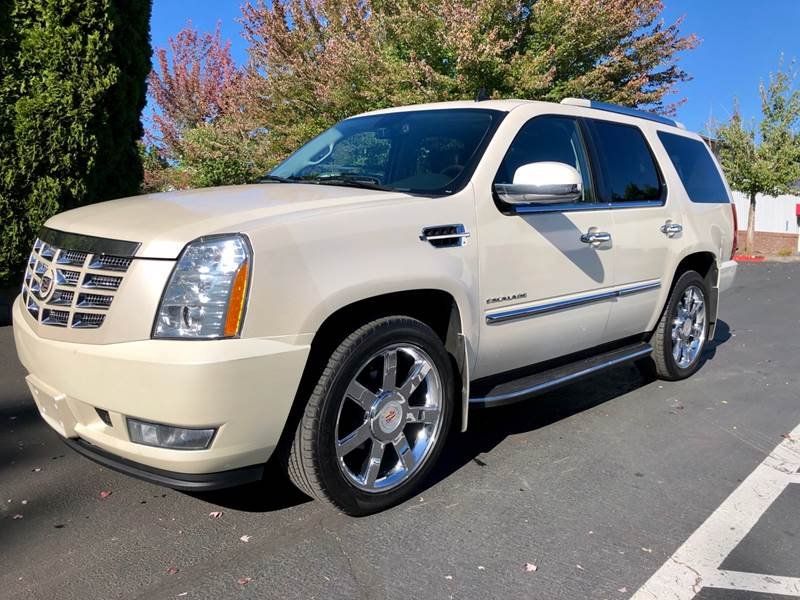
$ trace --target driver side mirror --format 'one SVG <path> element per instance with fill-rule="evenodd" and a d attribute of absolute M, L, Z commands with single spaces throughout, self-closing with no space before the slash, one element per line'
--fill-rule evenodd
<path fill-rule="evenodd" d="M 525 164 L 519 167 L 514 174 L 513 183 L 509 184 L 496 183 L 493 187 L 501 201 L 514 205 L 546 205 L 575 202 L 582 198 L 582 178 L 577 169 L 565 163 L 545 161 Z"/>

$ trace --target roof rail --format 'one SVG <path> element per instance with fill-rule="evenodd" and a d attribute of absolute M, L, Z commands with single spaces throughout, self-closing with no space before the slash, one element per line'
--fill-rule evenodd
<path fill-rule="evenodd" d="M 570 98 L 562 99 L 561 104 L 590 108 L 645 119 L 663 124 L 677 127 L 682 129 L 686 129 L 682 123 L 676 120 L 647 111 L 640 110 L 627 107 L 580 98 Z"/>

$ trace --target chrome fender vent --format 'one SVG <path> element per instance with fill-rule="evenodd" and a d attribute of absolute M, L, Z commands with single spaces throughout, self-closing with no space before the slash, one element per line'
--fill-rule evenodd
<path fill-rule="evenodd" d="M 466 241 L 470 237 L 470 233 L 466 230 L 463 224 L 451 224 L 449 225 L 442 225 L 425 227 L 420 236 L 420 240 L 427 242 L 437 248 L 444 248 L 459 247 L 465 245 Z"/>

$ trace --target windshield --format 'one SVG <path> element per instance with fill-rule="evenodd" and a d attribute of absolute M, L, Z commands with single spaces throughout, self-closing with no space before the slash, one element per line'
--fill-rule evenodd
<path fill-rule="evenodd" d="M 304 145 L 270 173 L 266 180 L 342 185 L 424 194 L 452 194 L 465 185 L 491 136 L 505 113 L 484 109 L 441 109 L 399 112 L 346 119 Z"/>

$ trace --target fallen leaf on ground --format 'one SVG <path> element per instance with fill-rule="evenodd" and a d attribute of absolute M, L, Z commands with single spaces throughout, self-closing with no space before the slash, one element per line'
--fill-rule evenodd
<path fill-rule="evenodd" d="M 525 564 L 525 571 L 528 572 L 536 572 L 538 568 L 537 565 L 528 562 L 528 563 Z"/>
<path fill-rule="evenodd" d="M 485 570 L 485 567 L 481 565 L 477 566 L 478 570 Z"/>
<path fill-rule="evenodd" d="M 793 440 L 793 438 L 790 433 L 785 433 L 780 436 L 783 438 L 789 440 Z"/>
<path fill-rule="evenodd" d="M 250 541 L 251 537 L 252 536 L 246 535 L 242 535 L 240 538 L 241 541 L 246 543 Z"/>
<path fill-rule="evenodd" d="M 171 566 L 166 569 L 166 573 L 170 575 L 173 575 L 179 572 L 179 570 L 178 568 L 174 566 Z"/>
<path fill-rule="evenodd" d="M 584 570 L 584 569 L 580 564 L 576 564 L 576 568 L 580 570 Z"/>
<path fill-rule="evenodd" d="M 23 517 L 23 515 L 21 514 L 16 514 L 11 518 L 15 520 L 22 519 Z"/>
<path fill-rule="evenodd" d="M 641 547 L 642 551 L 649 553 L 652 553 L 652 549 L 651 548 Z"/>
<path fill-rule="evenodd" d="M 454 579 L 452 575 L 447 575 L 446 574 L 445 579 L 450 580 Z"/>
<path fill-rule="evenodd" d="M 105 499 L 112 495 L 112 492 L 107 490 L 104 490 L 99 493 L 99 497 L 102 499 Z"/>
<path fill-rule="evenodd" d="M 237 581 L 239 585 L 246 585 L 252 581 L 252 577 L 242 577 L 237 580 Z"/>
<path fill-rule="evenodd" d="M 212 518 L 218 518 L 222 516 L 224 512 L 220 511 L 214 511 L 209 513 L 209 517 Z"/>
<path fill-rule="evenodd" d="M 618 589 L 618 592 L 623 593 L 627 593 L 627 588 L 625 587 L 623 587 Z"/>
<path fill-rule="evenodd" d="M 41 468 L 37 468 L 39 467 L 32 469 L 32 472 L 40 472 L 41 470 Z"/>

